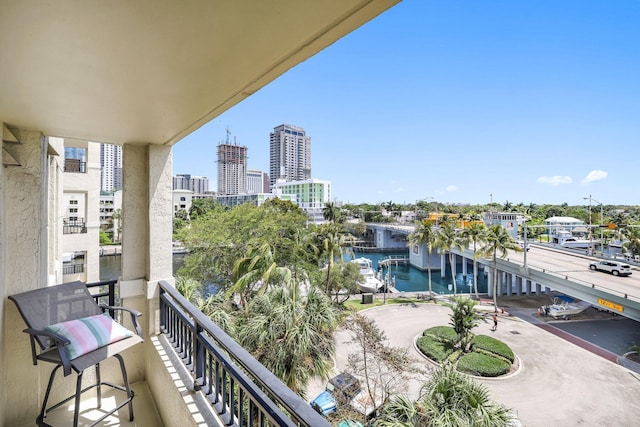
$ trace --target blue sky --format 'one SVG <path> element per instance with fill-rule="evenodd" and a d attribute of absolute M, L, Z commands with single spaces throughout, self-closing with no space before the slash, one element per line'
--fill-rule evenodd
<path fill-rule="evenodd" d="M 332 181 L 333 199 L 347 203 L 412 202 L 431 197 L 442 203 L 486 203 L 587 204 L 586 196 L 605 204 L 640 205 L 640 1 L 471 1 L 440 1 L 406 0 L 298 66 L 178 143 L 174 148 L 174 172 L 208 176 L 211 190 L 216 190 L 216 145 L 224 140 L 227 127 L 238 144 L 248 146 L 248 167 L 269 172 L 269 133 L 278 125 L 285 123 L 303 127 L 312 139 L 312 177 Z"/>

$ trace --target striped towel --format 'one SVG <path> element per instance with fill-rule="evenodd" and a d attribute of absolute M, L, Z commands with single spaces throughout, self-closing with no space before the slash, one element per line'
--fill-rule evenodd
<path fill-rule="evenodd" d="M 45 330 L 58 334 L 68 339 L 71 343 L 64 347 L 70 359 L 74 359 L 106 345 L 123 339 L 132 336 L 133 333 L 116 322 L 106 313 L 102 314 L 59 323 L 45 327 Z"/>

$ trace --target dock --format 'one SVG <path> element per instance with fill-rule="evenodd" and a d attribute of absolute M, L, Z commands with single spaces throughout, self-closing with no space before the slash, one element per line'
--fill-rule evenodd
<path fill-rule="evenodd" d="M 378 267 L 388 267 L 392 265 L 398 266 L 399 265 L 405 265 L 409 263 L 409 257 L 406 255 L 391 255 L 378 261 Z"/>

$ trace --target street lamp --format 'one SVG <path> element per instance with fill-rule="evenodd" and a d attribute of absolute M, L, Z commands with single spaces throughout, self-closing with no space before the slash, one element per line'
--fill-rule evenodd
<path fill-rule="evenodd" d="M 589 221 L 590 227 L 592 222 L 591 209 L 592 201 L 599 204 L 601 209 L 600 225 L 601 237 L 600 246 L 602 251 L 604 243 L 603 231 L 603 227 L 602 227 L 604 219 L 603 214 L 603 204 L 595 199 L 590 195 L 588 197 L 583 197 L 584 200 L 589 200 Z M 589 233 L 592 244 L 592 254 L 593 252 L 593 240 L 591 226 L 589 229 Z"/>

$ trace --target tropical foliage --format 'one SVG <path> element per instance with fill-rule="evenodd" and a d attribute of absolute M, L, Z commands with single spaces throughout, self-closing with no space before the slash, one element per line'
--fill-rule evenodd
<path fill-rule="evenodd" d="M 467 346 L 470 340 L 471 334 L 471 330 L 478 325 L 478 316 L 474 309 L 477 304 L 477 302 L 465 297 L 454 298 L 454 302 L 450 307 L 452 311 L 450 315 L 450 323 L 457 335 L 457 341 L 456 346 L 466 352 L 469 350 Z"/>
<path fill-rule="evenodd" d="M 420 397 L 414 402 L 403 396 L 394 397 L 383 407 L 381 416 L 375 423 L 375 427 L 421 426 L 465 427 L 472 426 L 501 427 L 514 425 L 513 417 L 508 408 L 491 400 L 489 391 L 484 385 L 457 371 L 450 365 L 445 364 L 433 371 L 430 378 L 422 388 Z"/>
<path fill-rule="evenodd" d="M 443 252 L 447 252 L 448 254 L 451 271 L 454 295 L 457 295 L 457 285 L 455 271 L 454 255 L 453 250 L 456 249 L 461 250 L 464 244 L 464 241 L 456 229 L 453 221 L 446 220 L 436 230 L 433 246 Z"/>
<path fill-rule="evenodd" d="M 490 256 L 493 264 L 493 280 L 492 284 L 494 307 L 494 311 L 498 312 L 497 293 L 497 281 L 498 277 L 497 270 L 497 258 L 499 253 L 501 258 L 506 258 L 508 254 L 508 250 L 523 251 L 520 247 L 505 229 L 500 225 L 492 225 L 489 228 L 485 236 L 485 241 L 484 246 L 480 248 L 479 253 L 484 256 Z"/>
<path fill-rule="evenodd" d="M 295 286 L 281 286 L 261 295 L 256 296 L 247 306 L 246 314 L 238 318 L 237 335 L 238 342 L 250 352 L 268 369 L 281 379 L 290 389 L 304 397 L 304 392 L 310 379 L 315 376 L 326 379 L 333 365 L 332 360 L 335 349 L 333 333 L 340 319 L 339 312 L 324 293 L 317 288 L 311 288 L 304 297 Z"/>

